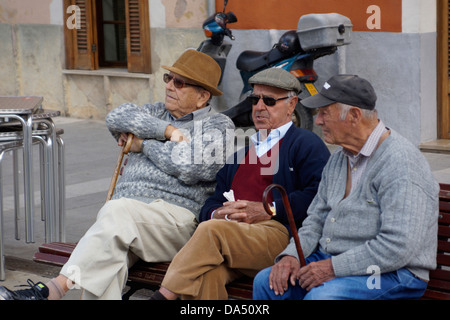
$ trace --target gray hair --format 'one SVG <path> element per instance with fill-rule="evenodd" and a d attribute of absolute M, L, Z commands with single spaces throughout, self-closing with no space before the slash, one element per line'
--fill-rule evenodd
<path fill-rule="evenodd" d="M 298 97 L 298 93 L 297 95 L 296 91 L 292 90 L 288 92 L 287 95 L 287 96 L 290 98 L 286 100 L 289 102 L 293 97 Z"/>
<path fill-rule="evenodd" d="M 349 111 L 353 106 L 342 103 L 337 103 L 337 105 L 340 111 L 340 118 L 342 121 L 345 120 L 346 117 Z M 362 115 L 364 119 L 369 120 L 373 120 L 377 119 L 377 111 L 376 109 L 372 110 L 362 109 L 360 108 L 361 112 L 362 110 Z"/>

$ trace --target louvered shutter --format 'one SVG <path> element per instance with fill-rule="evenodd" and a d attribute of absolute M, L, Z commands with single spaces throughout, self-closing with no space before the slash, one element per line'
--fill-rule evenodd
<path fill-rule="evenodd" d="M 148 0 L 126 0 L 127 37 L 127 50 L 128 72 L 146 73 L 151 73 L 150 45 L 150 36 L 149 13 Z"/>
<path fill-rule="evenodd" d="M 72 5 L 76 5 L 80 10 L 80 28 L 69 29 L 68 27 L 64 27 L 65 33 L 66 65 L 66 69 L 76 69 L 91 70 L 98 69 L 98 51 L 96 47 L 97 40 L 97 34 L 95 20 L 95 7 L 94 0 L 64 0 L 64 7 L 65 9 Z M 65 17 L 68 17 L 67 12 Z"/>
<path fill-rule="evenodd" d="M 450 139 L 450 5 L 448 0 L 438 0 L 438 23 L 439 27 L 438 46 L 438 107 L 438 130 L 439 138 L 444 139 Z"/>

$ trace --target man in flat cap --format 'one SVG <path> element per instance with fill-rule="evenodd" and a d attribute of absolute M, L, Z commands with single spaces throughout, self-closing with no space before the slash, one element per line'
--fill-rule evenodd
<path fill-rule="evenodd" d="M 272 217 L 266 213 L 262 203 L 263 193 L 266 187 L 273 183 L 281 185 L 286 189 L 297 225 L 299 227 L 306 216 L 306 210 L 316 193 L 322 170 L 329 157 L 329 152 L 322 140 L 312 132 L 295 127 L 290 119 L 298 100 L 298 95 L 301 90 L 298 80 L 286 70 L 273 68 L 263 71 L 250 78 L 249 82 L 253 85 L 253 92 L 248 98 L 253 106 L 252 115 L 255 126 L 258 131 L 251 139 L 252 144 L 234 155 L 232 163 L 228 163 L 218 172 L 217 179 L 218 183 L 214 194 L 207 200 L 200 213 L 200 224 L 191 239 L 174 258 L 167 272 L 161 287 L 151 299 L 174 299 L 180 296 L 184 299 L 227 299 L 228 295 L 224 285 L 244 275 L 253 276 L 260 270 L 272 264 L 275 258 L 285 247 L 289 241 L 288 221 L 281 197 L 278 193 L 269 198 L 269 202 L 275 209 L 276 215 Z"/>
<path fill-rule="evenodd" d="M 305 107 L 319 109 L 315 123 L 321 127 L 326 142 L 340 146 L 332 156 L 324 169 L 318 192 L 308 210 L 308 215 L 298 232 L 303 253 L 306 258 L 306 266 L 301 266 L 293 242 L 277 257 L 275 265 L 260 272 L 255 278 L 253 294 L 255 299 L 297 299 L 314 300 L 337 299 L 416 299 L 422 296 L 426 288 L 430 270 L 436 267 L 438 198 L 439 186 L 433 176 L 426 160 L 417 148 L 395 131 L 386 127 L 378 117 L 375 109 L 376 95 L 372 85 L 366 80 L 354 75 L 337 75 L 328 80 L 318 94 L 300 101 Z"/>
<path fill-rule="evenodd" d="M 134 136 L 126 167 L 121 178 L 116 186 L 114 196 L 100 209 L 96 221 L 78 243 L 69 260 L 62 269 L 60 275 L 45 284 L 39 283 L 27 289 L 14 292 L 0 286 L 0 299 L 60 299 L 74 283 L 84 289 L 83 299 L 121 299 L 129 268 L 139 258 L 148 262 L 170 261 L 178 251 L 189 239 L 197 226 L 201 208 L 209 194 L 213 193 L 216 184 L 215 177 L 219 169 L 224 165 L 226 154 L 216 154 L 214 160 L 192 161 L 191 155 L 199 150 L 224 150 L 225 144 L 234 142 L 233 123 L 226 115 L 213 112 L 208 105 L 211 95 L 222 95 L 217 88 L 221 73 L 219 65 L 209 56 L 195 50 L 186 50 L 171 67 L 163 66 L 169 72 L 163 75 L 166 94 L 165 103 L 159 102 L 139 106 L 129 103 L 119 106 L 106 116 L 106 125 L 120 145 L 126 142 L 128 133 Z M 186 154 L 187 158 L 173 155 Z M 216 137 L 212 141 L 208 136 Z M 186 152 L 173 152 L 181 150 Z"/>

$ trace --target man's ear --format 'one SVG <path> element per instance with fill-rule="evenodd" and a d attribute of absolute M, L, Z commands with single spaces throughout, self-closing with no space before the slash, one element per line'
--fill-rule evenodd
<path fill-rule="evenodd" d="M 288 110 L 291 115 L 294 111 L 299 99 L 298 96 L 295 96 L 289 99 L 289 104 L 290 102 L 289 108 Z"/>
<path fill-rule="evenodd" d="M 360 108 L 356 107 L 352 107 L 349 111 L 349 113 L 348 113 L 350 117 L 349 120 L 353 122 L 359 122 L 362 118 L 362 110 Z"/>
<path fill-rule="evenodd" d="M 198 95 L 199 99 L 198 98 L 197 108 L 199 109 L 205 107 L 207 103 L 211 97 L 211 93 L 209 91 L 202 89 L 198 91 Z"/>

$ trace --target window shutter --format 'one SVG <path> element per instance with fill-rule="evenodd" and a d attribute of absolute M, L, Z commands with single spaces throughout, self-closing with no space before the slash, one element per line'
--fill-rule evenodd
<path fill-rule="evenodd" d="M 127 50 L 128 72 L 143 73 L 151 73 L 150 44 L 150 35 L 149 12 L 148 1 L 136 0 L 126 0 L 127 46 Z"/>
<path fill-rule="evenodd" d="M 438 128 L 438 138 L 443 139 L 450 139 L 450 1 L 446 0 L 437 0 L 438 12 L 438 39 L 437 43 L 438 59 L 438 66 L 437 70 L 438 78 L 438 122 L 437 120 Z"/>
<path fill-rule="evenodd" d="M 68 69 L 74 69 L 91 70 L 98 69 L 97 37 L 96 26 L 94 22 L 95 10 L 94 0 L 64 0 L 64 10 L 67 10 L 68 6 L 75 5 L 80 9 L 80 28 L 70 28 L 66 25 L 64 29 L 65 31 L 66 67 Z M 74 13 L 69 13 L 65 12 L 66 20 Z"/>

